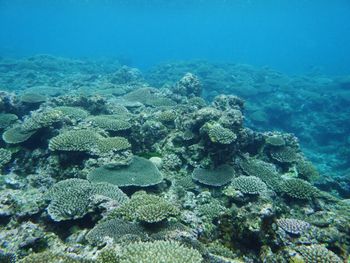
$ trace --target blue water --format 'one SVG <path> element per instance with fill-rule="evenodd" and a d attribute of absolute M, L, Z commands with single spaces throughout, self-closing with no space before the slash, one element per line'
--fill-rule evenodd
<path fill-rule="evenodd" d="M 72 57 L 99 57 L 106 56 L 123 57 L 138 67 L 147 68 L 158 63 L 170 60 L 204 59 L 213 61 L 246 63 L 260 66 L 265 65 L 287 73 L 305 73 L 315 69 L 327 74 L 341 74 L 348 73 L 350 61 L 350 0 L 325 1 L 313 0 L 291 1 L 284 0 L 250 1 L 209 0 L 171 1 L 162 0 L 100 1 L 76 0 L 58 1 L 0 0 L 0 56 L 20 56 L 41 53 Z"/>

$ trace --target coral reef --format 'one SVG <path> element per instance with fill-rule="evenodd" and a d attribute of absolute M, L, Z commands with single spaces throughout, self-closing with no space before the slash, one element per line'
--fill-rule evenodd
<path fill-rule="evenodd" d="M 348 80 L 334 77 L 331 81 L 314 76 L 290 77 L 266 68 L 259 69 L 246 65 L 214 65 L 205 62 L 179 63 L 158 66 L 144 75 L 137 69 L 121 65 L 117 62 L 77 60 L 42 55 L 16 60 L 0 58 L 0 86 L 7 89 L 0 92 L 0 128 L 2 135 L 0 146 L 0 262 L 125 262 L 197 262 L 345 262 L 349 256 L 350 244 L 350 198 L 349 177 L 339 175 L 348 169 L 348 162 L 339 160 L 349 157 L 349 141 L 341 145 L 330 141 L 348 137 Z M 322 120 L 315 115 L 327 113 Z M 322 88 L 323 96 L 317 95 Z M 333 167 L 336 175 L 329 172 Z"/>

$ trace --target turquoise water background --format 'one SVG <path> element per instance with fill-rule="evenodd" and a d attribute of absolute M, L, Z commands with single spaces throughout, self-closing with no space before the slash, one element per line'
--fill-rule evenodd
<path fill-rule="evenodd" d="M 170 60 L 204 59 L 213 61 L 243 63 L 253 64 L 258 66 L 265 65 L 287 73 L 306 73 L 314 70 L 328 74 L 341 74 L 348 73 L 350 58 L 350 2 L 346 0 L 326 1 L 307 0 L 299 1 L 273 0 L 261 1 L 185 0 L 171 1 L 81 1 L 77 0 L 49 1 L 0 0 L 0 56 L 20 56 L 44 53 L 61 56 L 78 57 L 98 57 L 107 56 L 119 57 L 136 67 L 147 68 L 158 63 Z"/>

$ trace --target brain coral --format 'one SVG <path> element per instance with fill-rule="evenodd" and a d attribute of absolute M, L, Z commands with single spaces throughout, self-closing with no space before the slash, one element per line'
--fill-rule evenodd
<path fill-rule="evenodd" d="M 303 245 L 302 246 L 298 246 L 295 250 L 300 254 L 305 262 L 310 263 L 339 263 L 343 262 L 336 254 L 329 250 L 325 247 L 321 245 L 313 245 L 307 246 Z"/>
<path fill-rule="evenodd" d="M 166 219 L 171 216 L 175 216 L 179 214 L 178 208 L 171 203 L 158 196 L 146 194 L 145 192 L 136 192 L 131 198 L 128 202 L 116 209 L 116 214 L 122 215 L 125 219 L 132 220 L 138 220 L 142 222 L 150 223 L 154 223 L 162 221 Z"/>
<path fill-rule="evenodd" d="M 154 242 L 141 242 L 130 244 L 123 248 L 121 254 L 120 263 L 132 263 L 136 262 L 149 263 L 198 263 L 202 262 L 202 257 L 198 251 L 191 248 L 187 248 L 178 242 L 172 241 L 156 241 Z"/>
<path fill-rule="evenodd" d="M 115 167 L 111 167 L 107 165 L 100 167 L 92 171 L 88 175 L 88 179 L 92 182 L 107 182 L 119 186 L 146 186 L 155 185 L 159 183 L 163 180 L 163 177 L 156 166 L 150 161 L 142 157 L 134 156 L 132 161 L 130 165 L 126 166 Z"/>
<path fill-rule="evenodd" d="M 109 184 L 99 184 L 95 185 L 86 180 L 73 178 L 61 181 L 55 184 L 49 191 L 47 195 L 50 200 L 50 203 L 47 210 L 51 218 L 55 221 L 60 221 L 64 220 L 81 218 L 88 212 L 91 201 L 91 197 L 95 195 L 101 195 L 116 200 L 120 205 L 128 200 L 127 196 L 117 187 Z"/>
<path fill-rule="evenodd" d="M 230 185 L 228 186 L 240 191 L 245 194 L 259 194 L 266 191 L 267 187 L 265 183 L 259 178 L 254 176 L 240 176 L 238 177 L 233 179 Z"/>
<path fill-rule="evenodd" d="M 90 230 L 86 236 L 87 241 L 92 244 L 97 244 L 104 241 L 105 238 L 108 237 L 112 238 L 116 242 L 123 238 L 123 236 L 128 235 L 136 235 L 141 237 L 141 238 L 145 237 L 144 230 L 139 224 L 127 222 L 121 219 L 111 219 L 97 224 L 92 230 Z"/>
<path fill-rule="evenodd" d="M 218 186 L 216 187 L 222 186 L 230 182 L 234 176 L 235 172 L 233 168 L 229 165 L 223 165 L 211 170 L 200 168 L 195 168 L 192 174 L 192 179 L 206 185 L 213 186 Z"/>
<path fill-rule="evenodd" d="M 301 179 L 293 178 L 284 181 L 281 186 L 283 192 L 289 196 L 293 198 L 307 200 L 309 200 L 317 196 L 318 192 L 317 188 L 316 188 L 306 181 Z"/>
<path fill-rule="evenodd" d="M 284 219 L 278 219 L 277 221 L 277 225 L 285 231 L 292 234 L 300 234 L 310 228 L 310 224 L 304 221 L 296 219 L 286 218 L 282 218 Z"/>

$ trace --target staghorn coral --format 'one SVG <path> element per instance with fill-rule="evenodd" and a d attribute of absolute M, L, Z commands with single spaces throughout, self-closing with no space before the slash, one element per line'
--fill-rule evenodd
<path fill-rule="evenodd" d="M 318 192 L 317 188 L 316 188 L 306 181 L 301 179 L 293 178 L 292 179 L 284 180 L 284 181 L 281 186 L 282 191 L 287 195 L 291 197 L 296 199 L 309 200 L 317 196 Z"/>
<path fill-rule="evenodd" d="M 195 168 L 192 174 L 192 178 L 193 180 L 206 185 L 219 187 L 229 183 L 235 175 L 235 172 L 233 168 L 229 165 L 223 165 L 211 170 L 200 168 Z"/>
<path fill-rule="evenodd" d="M 325 247 L 321 245 L 314 245 L 306 246 L 302 245 L 304 246 L 297 246 L 295 249 L 302 257 L 305 263 L 339 263 L 343 262 L 336 254 L 329 250 Z"/>
<path fill-rule="evenodd" d="M 202 262 L 202 257 L 198 251 L 191 248 L 188 248 L 178 242 L 172 241 L 155 241 L 153 242 L 140 242 L 128 245 L 122 249 L 120 260 L 120 263 L 131 263 L 135 262 L 152 263 L 198 263 Z"/>
<path fill-rule="evenodd" d="M 285 231 L 291 234 L 293 234 L 297 235 L 301 234 L 310 228 L 311 226 L 310 224 L 304 221 L 296 219 L 288 218 L 277 219 L 277 225 Z"/>
<path fill-rule="evenodd" d="M 253 195 L 260 194 L 266 191 L 267 187 L 265 183 L 259 178 L 254 176 L 240 176 L 238 177 L 233 179 L 231 183 L 228 187 L 228 188 L 232 188 L 238 190 L 243 193 Z"/>
<path fill-rule="evenodd" d="M 163 177 L 156 166 L 150 161 L 142 157 L 134 156 L 132 161 L 130 165 L 126 166 L 113 167 L 106 165 L 95 169 L 91 171 L 88 175 L 87 179 L 93 182 L 107 182 L 119 186 L 140 186 L 142 187 L 159 184 L 163 179 Z"/>

